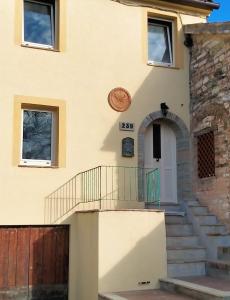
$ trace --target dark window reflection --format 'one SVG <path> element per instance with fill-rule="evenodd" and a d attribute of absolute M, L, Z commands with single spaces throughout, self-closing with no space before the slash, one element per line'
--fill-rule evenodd
<path fill-rule="evenodd" d="M 48 45 L 53 45 L 53 41 L 52 18 L 52 6 L 48 4 L 36 2 L 25 1 L 24 4 L 24 40 L 28 42 L 41 44 Z"/>
<path fill-rule="evenodd" d="M 52 113 L 50 112 L 23 110 L 23 149 L 22 158 L 24 159 L 47 160 L 51 160 L 51 153 L 52 131 Z"/>
<path fill-rule="evenodd" d="M 170 23 L 165 22 L 157 20 L 153 20 L 149 19 L 148 28 L 148 44 L 149 60 L 152 61 L 161 63 L 172 63 L 171 52 L 172 54 L 172 46 L 170 45 L 172 37 L 172 28 Z"/>

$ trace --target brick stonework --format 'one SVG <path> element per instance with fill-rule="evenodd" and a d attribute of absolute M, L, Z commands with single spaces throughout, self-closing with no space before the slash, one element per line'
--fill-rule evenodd
<path fill-rule="evenodd" d="M 192 35 L 193 43 L 191 50 L 191 68 L 190 72 L 191 84 L 191 121 L 192 143 L 194 159 L 193 178 L 193 187 L 194 191 L 202 203 L 209 206 L 211 212 L 215 213 L 219 218 L 223 222 L 230 228 L 230 23 L 226 23 L 222 25 L 220 24 L 199 24 L 195 26 L 185 26 L 185 32 Z M 215 156 L 215 177 L 198 179 L 197 171 L 197 140 L 196 135 L 210 130 L 214 130 Z"/>

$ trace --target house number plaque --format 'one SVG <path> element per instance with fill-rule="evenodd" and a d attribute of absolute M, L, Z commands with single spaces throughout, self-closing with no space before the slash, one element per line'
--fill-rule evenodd
<path fill-rule="evenodd" d="M 134 131 L 134 123 L 126 122 L 120 122 L 119 125 L 119 129 L 122 131 Z"/>
<path fill-rule="evenodd" d="M 134 139 L 129 137 L 125 137 L 127 138 L 122 139 L 122 156 L 125 157 L 133 157 L 134 155 Z"/>

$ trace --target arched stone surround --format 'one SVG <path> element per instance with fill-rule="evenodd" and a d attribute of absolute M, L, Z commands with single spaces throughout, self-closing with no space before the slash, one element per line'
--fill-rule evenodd
<path fill-rule="evenodd" d="M 140 126 L 138 133 L 138 165 L 140 168 L 144 168 L 145 138 L 145 134 L 147 127 L 151 125 L 155 121 L 159 120 L 163 121 L 170 126 L 173 130 L 176 136 L 176 141 L 177 169 L 177 187 L 178 201 L 190 199 L 192 195 L 192 182 L 190 150 L 190 139 L 189 132 L 185 124 L 179 117 L 169 111 L 166 117 L 162 115 L 161 111 L 155 111 L 157 112 L 150 113 L 143 121 Z"/>

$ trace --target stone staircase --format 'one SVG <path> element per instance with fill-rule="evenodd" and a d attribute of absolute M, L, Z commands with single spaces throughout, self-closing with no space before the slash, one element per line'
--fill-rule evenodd
<path fill-rule="evenodd" d="M 195 233 L 198 235 L 201 242 L 206 248 L 207 252 L 207 259 L 216 261 L 220 259 L 223 260 L 223 257 L 221 257 L 221 250 L 230 248 L 230 235 L 225 225 L 221 224 L 215 215 L 210 213 L 207 206 L 202 206 L 197 199 L 192 201 L 184 202 L 184 207 L 187 217 L 189 221 L 193 226 Z M 228 258 L 230 260 L 230 254 Z"/>
<path fill-rule="evenodd" d="M 167 248 L 168 268 L 168 278 L 159 281 L 162 290 L 184 294 L 195 299 L 230 299 L 230 236 L 225 226 L 218 221 L 217 217 L 209 212 L 208 207 L 201 205 L 198 200 L 191 200 L 177 205 L 171 205 L 163 204 L 161 208 L 165 210 Z M 214 288 L 212 287 L 213 283 L 209 286 L 198 282 L 203 280 L 204 283 L 210 282 L 213 277 L 215 283 L 220 282 L 229 288 L 225 290 Z M 187 280 L 191 277 L 195 282 Z"/>
<path fill-rule="evenodd" d="M 218 221 L 217 217 L 209 212 L 208 207 L 200 204 L 198 200 L 190 200 L 177 204 L 161 203 L 161 209 L 165 210 L 166 233 L 168 268 L 168 277 L 200 276 L 208 274 L 208 270 L 213 270 L 214 266 L 223 266 L 221 267 L 228 271 L 228 262 L 230 262 L 230 240 L 230 236 L 225 226 Z M 148 204 L 147 203 L 146 208 L 155 208 L 154 205 Z M 224 261 L 227 264 L 223 267 Z"/>
<path fill-rule="evenodd" d="M 161 209 L 165 210 L 166 234 L 167 256 L 167 269 L 168 277 L 200 276 L 205 275 L 206 269 L 206 257 L 207 259 L 206 247 L 201 244 L 199 237 L 199 235 L 194 232 L 193 224 L 188 220 L 186 212 L 183 206 L 177 204 L 161 203 Z M 149 204 L 148 204 L 147 208 L 155 208 Z M 198 209 L 198 213 L 203 212 L 202 208 L 200 212 Z"/>
<path fill-rule="evenodd" d="M 166 215 L 166 234 L 167 252 L 167 256 L 168 276 L 171 277 L 194 276 L 203 275 L 205 274 L 205 269 L 206 251 L 205 247 L 202 247 L 199 241 L 199 237 L 194 234 L 192 225 L 187 221 L 186 217 L 182 216 L 176 216 Z"/>
<path fill-rule="evenodd" d="M 195 234 L 192 224 L 188 220 L 185 212 L 180 205 L 168 205 L 167 203 L 162 205 L 162 207 L 165 211 L 166 232 L 167 254 L 167 258 L 168 276 L 171 277 L 196 276 L 200 276 L 205 274 L 206 249 L 201 244 L 199 240 L 199 236 Z"/>

